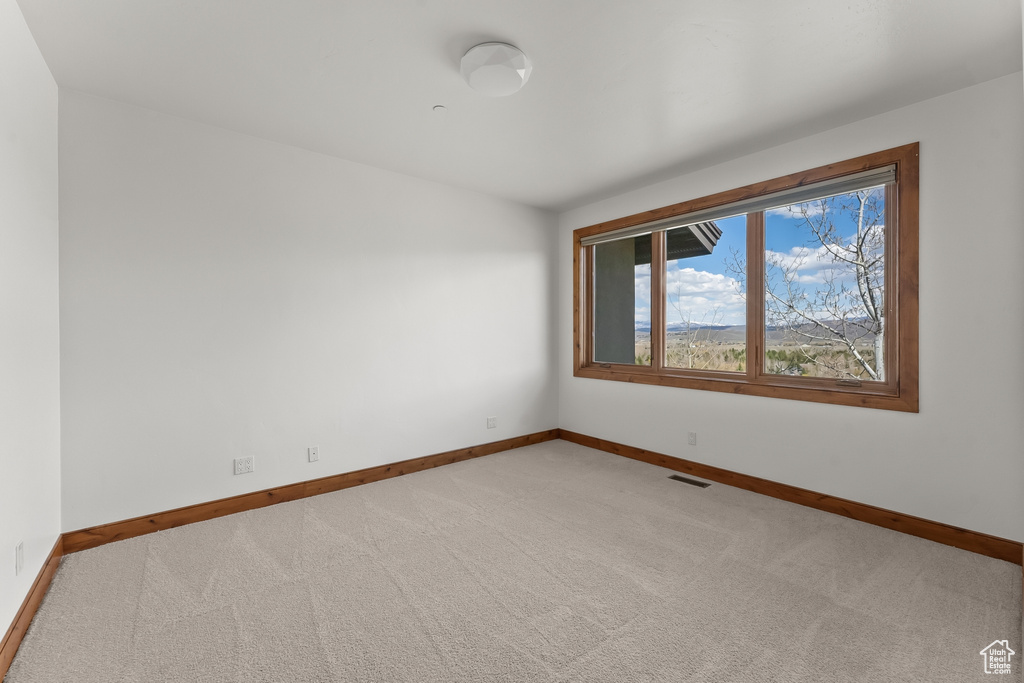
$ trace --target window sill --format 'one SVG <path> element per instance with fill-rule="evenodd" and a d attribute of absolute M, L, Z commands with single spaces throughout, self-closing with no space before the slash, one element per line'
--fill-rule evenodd
<path fill-rule="evenodd" d="M 882 383 L 866 382 L 860 387 L 836 386 L 835 380 L 779 377 L 753 377 L 740 373 L 700 371 L 699 376 L 694 372 L 680 369 L 662 369 L 658 371 L 651 367 L 609 364 L 578 367 L 574 372 L 575 377 L 626 382 L 755 396 L 777 398 L 907 412 L 918 412 L 918 401 L 916 396 L 901 395 L 899 387 Z"/>

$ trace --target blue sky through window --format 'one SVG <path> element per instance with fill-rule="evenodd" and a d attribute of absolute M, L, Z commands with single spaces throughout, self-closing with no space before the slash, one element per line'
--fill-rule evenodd
<path fill-rule="evenodd" d="M 711 255 L 669 261 L 666 271 L 666 289 L 667 293 L 666 318 L 670 330 L 685 320 L 702 325 L 745 325 L 745 302 L 741 280 L 735 272 L 736 253 L 742 266 L 746 261 L 746 216 L 742 215 L 714 221 L 723 233 Z M 772 209 L 766 212 L 765 256 L 793 268 L 794 282 L 810 296 L 823 287 L 827 280 L 840 284 L 855 285 L 850 269 L 837 267 L 836 262 L 814 238 L 798 208 L 805 207 L 810 216 L 821 215 L 821 202 L 816 201 L 795 206 Z M 650 265 L 636 267 L 636 329 L 650 329 Z M 835 210 L 834 202 L 828 202 L 828 208 L 839 244 L 849 245 L 856 233 L 856 220 L 850 212 Z M 871 191 L 879 199 L 884 190 L 879 186 Z M 839 200 L 851 198 L 847 195 L 838 197 Z"/>

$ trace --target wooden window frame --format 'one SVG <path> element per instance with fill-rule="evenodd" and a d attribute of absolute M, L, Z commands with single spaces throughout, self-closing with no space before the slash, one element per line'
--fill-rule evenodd
<path fill-rule="evenodd" d="M 883 151 L 609 221 L 577 229 L 573 237 L 574 376 L 749 395 L 918 413 L 918 288 L 919 142 Z M 886 381 L 864 382 L 859 386 L 844 386 L 833 379 L 764 374 L 764 212 L 748 213 L 747 246 L 747 364 L 745 373 L 665 367 L 665 232 L 655 232 L 652 241 L 651 306 L 651 362 L 650 366 L 593 362 L 594 319 L 592 308 L 594 246 L 583 246 L 581 239 L 686 214 L 895 164 L 896 182 L 887 188 L 886 203 Z"/>

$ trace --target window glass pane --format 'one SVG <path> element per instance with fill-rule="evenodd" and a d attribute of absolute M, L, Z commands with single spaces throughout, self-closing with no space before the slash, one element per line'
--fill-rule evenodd
<path fill-rule="evenodd" d="M 884 340 L 885 186 L 875 187 L 765 211 L 765 373 L 883 382 L 885 375 Z"/>
<path fill-rule="evenodd" d="M 594 246 L 594 361 L 601 363 L 617 363 L 651 365 L 651 343 L 650 339 L 651 319 L 650 293 L 651 289 L 651 238 L 650 234 L 598 244 Z"/>
<path fill-rule="evenodd" d="M 746 318 L 744 282 L 746 250 L 746 216 L 737 216 L 673 229 L 666 232 L 666 367 L 741 372 L 746 370 Z"/>

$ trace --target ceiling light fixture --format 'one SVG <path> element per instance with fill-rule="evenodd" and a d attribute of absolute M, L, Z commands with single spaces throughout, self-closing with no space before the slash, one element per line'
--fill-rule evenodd
<path fill-rule="evenodd" d="M 521 50 L 509 44 L 497 42 L 489 42 L 474 46 L 462 57 L 460 68 L 460 73 L 469 86 L 480 93 L 493 97 L 501 97 L 510 95 L 520 90 L 529 78 L 532 70 L 532 63 Z"/>

